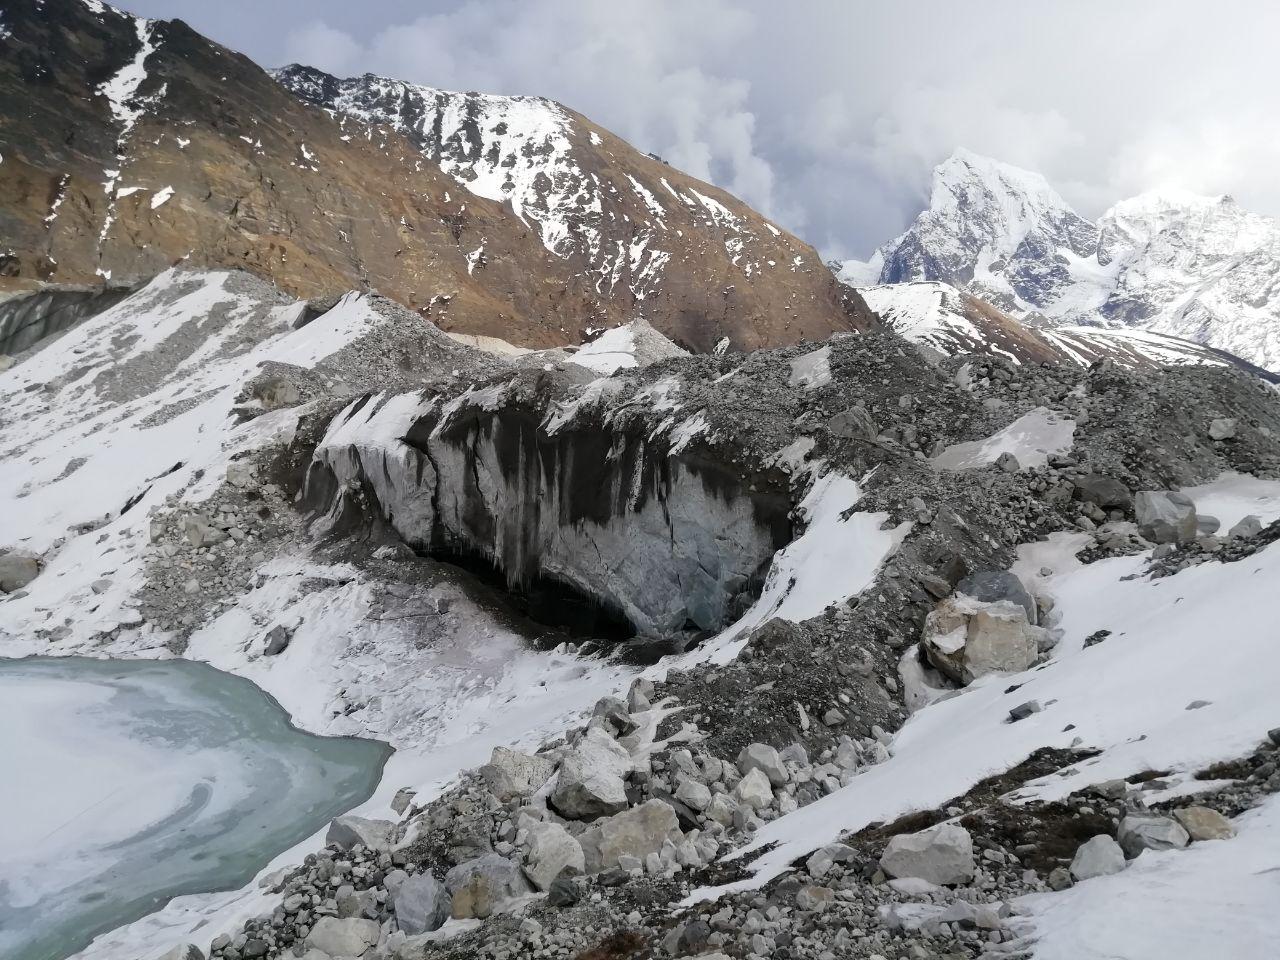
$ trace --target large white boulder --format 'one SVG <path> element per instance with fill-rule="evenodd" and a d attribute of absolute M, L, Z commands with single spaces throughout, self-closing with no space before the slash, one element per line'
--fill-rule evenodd
<path fill-rule="evenodd" d="M 599 727 L 588 729 L 561 762 L 556 786 L 549 801 L 564 816 L 571 819 L 588 820 L 625 810 L 628 804 L 624 779 L 632 768 L 632 761 L 626 750 Z"/>
<path fill-rule="evenodd" d="M 344 816 L 333 819 L 326 835 L 326 845 L 336 845 L 346 851 L 357 845 L 362 845 L 366 848 L 375 851 L 389 850 L 391 846 L 391 837 L 396 825 L 390 821 L 369 819 L 353 816 Z"/>
<path fill-rule="evenodd" d="M 951 885 L 964 883 L 974 878 L 975 868 L 972 839 L 968 831 L 957 824 L 945 823 L 919 832 L 893 836 L 880 860 L 880 867 L 887 876 L 894 878 L 916 877 L 939 885 Z"/>
<path fill-rule="evenodd" d="M 1126 861 L 1123 849 L 1113 838 L 1105 834 L 1095 836 L 1078 847 L 1069 868 L 1072 877 L 1078 882 L 1100 876 L 1116 874 L 1125 868 Z"/>
<path fill-rule="evenodd" d="M 305 939 L 305 945 L 333 957 L 359 957 L 378 942 L 380 933 L 379 924 L 372 920 L 357 918 L 341 919 L 327 915 L 318 920 Z"/>
<path fill-rule="evenodd" d="M 743 748 L 737 759 L 737 766 L 744 775 L 757 768 L 767 776 L 771 785 L 780 786 L 787 782 L 788 775 L 776 749 L 763 743 L 753 743 Z"/>
<path fill-rule="evenodd" d="M 1019 672 L 1032 666 L 1038 656 L 1043 630 L 1030 624 L 1023 605 L 1011 600 L 984 601 L 962 594 L 957 594 L 940 603 L 926 618 L 921 640 L 927 658 L 938 670 L 958 683 L 966 684 L 981 676 L 994 672 Z"/>
<path fill-rule="evenodd" d="M 489 763 L 480 769 L 480 773 L 490 791 L 501 800 L 505 801 L 517 797 L 524 797 L 536 792 L 549 780 L 554 771 L 554 763 L 549 759 L 498 746 L 493 749 Z"/>
<path fill-rule="evenodd" d="M 683 838 L 674 808 L 663 800 L 653 799 L 634 808 L 599 821 L 579 837 L 585 859 L 586 872 L 595 873 L 618 865 L 619 858 L 623 856 L 633 857 L 642 862 L 651 854 L 659 854 L 667 840 L 677 845 Z"/>
<path fill-rule="evenodd" d="M 557 876 L 567 868 L 577 873 L 585 872 L 585 861 L 582 845 L 562 825 L 549 822 L 536 822 L 529 827 L 530 845 L 525 873 L 538 890 L 547 891 Z"/>

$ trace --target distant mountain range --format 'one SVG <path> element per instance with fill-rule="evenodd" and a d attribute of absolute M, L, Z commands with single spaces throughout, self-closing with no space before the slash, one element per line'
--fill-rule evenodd
<path fill-rule="evenodd" d="M 1149 193 L 1118 203 L 1094 223 L 1077 214 L 1042 176 L 961 149 L 934 170 L 929 206 L 902 235 L 880 247 L 869 261 L 844 261 L 833 265 L 842 282 L 857 287 L 913 281 L 941 281 L 965 291 L 1024 321 L 1143 330 L 1190 340 L 1230 352 L 1268 369 L 1280 369 L 1280 227 L 1275 220 L 1246 211 L 1229 196 L 1207 197 L 1171 192 Z"/>

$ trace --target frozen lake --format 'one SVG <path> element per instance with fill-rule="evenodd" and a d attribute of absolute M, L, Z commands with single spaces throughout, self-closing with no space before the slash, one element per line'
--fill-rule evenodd
<path fill-rule="evenodd" d="M 0 956 L 8 960 L 60 960 L 84 947 L 95 935 L 148 913 L 176 895 L 242 886 L 275 855 L 311 835 L 329 819 L 364 801 L 376 787 L 391 748 L 374 740 L 316 737 L 294 728 L 283 708 L 249 681 L 188 660 L 130 661 L 71 658 L 0 659 Z"/>

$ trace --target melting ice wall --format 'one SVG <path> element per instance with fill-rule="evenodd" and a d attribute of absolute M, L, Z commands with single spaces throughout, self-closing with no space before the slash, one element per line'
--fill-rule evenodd
<path fill-rule="evenodd" d="M 690 626 L 711 631 L 725 624 L 735 597 L 757 586 L 766 563 L 791 537 L 788 485 L 782 474 L 742 472 L 712 459 L 696 445 L 671 439 L 640 421 L 550 424 L 536 407 L 502 401 L 490 387 L 444 405 L 420 395 L 377 396 L 354 402 L 335 417 L 317 449 L 306 480 L 306 505 L 337 531 L 376 517 L 387 521 L 405 542 L 421 552 L 480 555 L 498 568 L 514 588 L 544 577 L 565 585 L 626 618 L 641 635 L 667 635 Z"/>

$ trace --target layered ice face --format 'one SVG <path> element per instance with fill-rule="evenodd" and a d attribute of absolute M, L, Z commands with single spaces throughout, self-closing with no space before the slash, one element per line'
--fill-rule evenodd
<path fill-rule="evenodd" d="M 374 740 L 317 737 L 295 729 L 281 706 L 250 682 L 186 660 L 124 662 L 74 658 L 0 659 L 0 843 L 5 867 L 0 873 L 0 955 L 16 960 L 57 960 L 85 946 L 95 935 L 153 910 L 175 895 L 242 886 L 276 854 L 314 833 L 326 820 L 367 799 L 377 783 L 390 748 Z"/>

